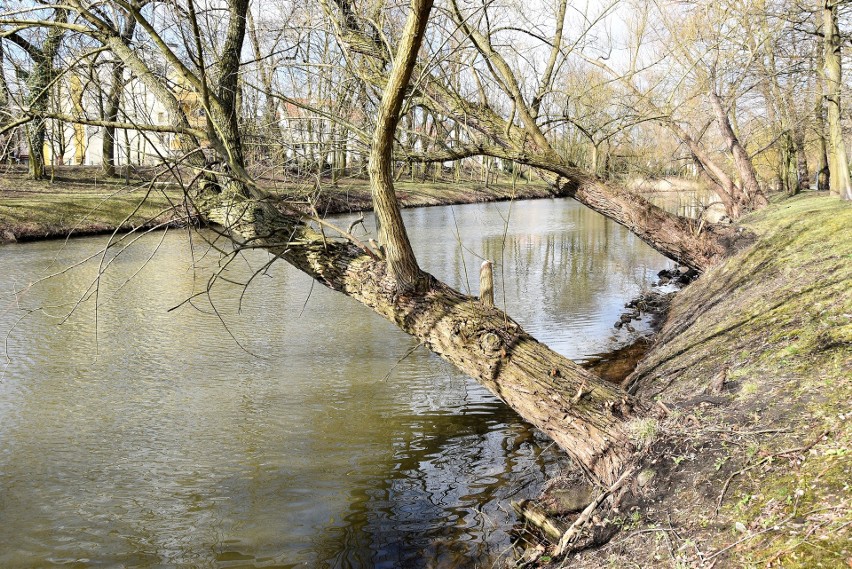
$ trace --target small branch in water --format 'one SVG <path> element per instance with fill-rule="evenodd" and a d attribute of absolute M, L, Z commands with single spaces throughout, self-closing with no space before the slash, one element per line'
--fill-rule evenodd
<path fill-rule="evenodd" d="M 361 212 L 360 217 L 352 222 L 349 226 L 347 232 L 347 233 L 351 234 L 355 227 L 360 224 L 365 230 L 366 231 L 364 224 L 365 219 L 364 216 L 363 212 Z"/>
<path fill-rule="evenodd" d="M 382 381 L 387 381 L 395 368 L 412 354 L 419 348 L 424 345 L 424 342 L 419 342 L 405 353 L 391 368 L 384 377 Z"/>

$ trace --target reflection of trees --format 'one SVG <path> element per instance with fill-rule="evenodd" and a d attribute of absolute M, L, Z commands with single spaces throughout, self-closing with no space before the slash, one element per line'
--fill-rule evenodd
<path fill-rule="evenodd" d="M 652 282 L 655 273 L 668 262 L 619 225 L 570 201 L 535 201 L 512 204 L 484 204 L 454 207 L 456 219 L 466 219 L 458 228 L 458 238 L 450 208 L 442 209 L 440 224 L 432 217 L 430 226 L 417 215 L 406 219 L 417 239 L 418 253 L 425 267 L 462 289 L 467 280 L 474 295 L 477 291 L 476 272 L 482 258 L 495 260 L 496 302 L 516 315 L 540 337 L 573 356 L 582 356 L 605 349 L 604 339 L 612 332 L 611 327 L 622 304 Z M 581 328 L 585 329 L 584 340 L 598 342 L 592 347 L 570 336 Z M 438 246 L 434 244 L 447 240 L 447 231 L 452 231 L 454 244 Z M 505 218 L 510 224 L 504 238 Z"/>
<path fill-rule="evenodd" d="M 383 377 L 414 341 L 371 312 L 318 287 L 311 294 L 309 280 L 283 265 L 271 267 L 275 278 L 257 277 L 240 305 L 241 288 L 219 281 L 211 296 L 231 331 L 250 350 L 267 354 L 267 359 L 254 358 L 237 350 L 203 297 L 171 314 L 165 310 L 205 288 L 209 274 L 219 268 L 219 257 L 199 248 L 190 266 L 184 234 L 167 237 L 151 264 L 122 290 L 123 280 L 149 258 L 147 245 L 117 256 L 114 271 L 102 277 L 102 301 L 117 295 L 100 308 L 101 358 L 94 365 L 92 315 L 85 306 L 60 330 L 45 324 L 43 340 L 26 348 L 37 363 L 22 362 L 9 372 L 40 384 L 31 394 L 14 399 L 23 411 L 13 419 L 16 426 L 43 438 L 46 431 L 31 421 L 48 414 L 55 432 L 75 434 L 67 449 L 85 449 L 106 438 L 99 455 L 64 464 L 70 475 L 81 479 L 93 473 L 100 486 L 81 489 L 82 498 L 91 502 L 102 488 L 133 497 L 132 508 L 148 507 L 148 514 L 116 521 L 115 504 L 104 504 L 105 520 L 163 559 L 217 554 L 197 549 L 197 536 L 260 556 L 322 554 L 342 565 L 384 556 L 450 555 L 468 537 L 502 532 L 498 506 L 512 489 L 498 483 L 527 475 L 538 481 L 543 467 L 529 429 L 518 425 L 516 416 L 421 349 L 403 362 L 386 382 Z M 447 234 L 455 231 L 450 208 L 406 211 L 426 261 L 462 278 L 465 267 L 479 267 L 474 253 L 503 261 L 497 291 L 505 287 L 514 312 L 537 322 L 560 325 L 562 337 L 572 334 L 564 319 L 610 302 L 608 294 L 660 259 L 656 254 L 630 250 L 634 237 L 567 201 L 514 203 L 502 260 L 503 227 L 508 204 L 456 207 L 462 249 Z M 38 305 L 75 301 L 74 292 L 85 288 L 97 272 L 93 265 L 44 282 L 24 299 Z M 265 253 L 248 252 L 227 268 L 227 278 L 242 283 L 269 258 Z M 73 394 L 82 406 L 60 416 L 43 397 L 57 397 L 70 378 L 81 379 Z M 20 248 L 34 253 L 23 264 L 34 271 L 47 270 L 56 244 L 44 243 Z M 67 267 L 94 241 L 79 240 L 63 248 L 57 263 Z M 10 436 L 29 450 L 14 451 L 17 458 L 32 450 L 32 440 Z M 71 519 L 74 496 L 55 513 Z M 177 522 L 194 528 L 194 537 L 173 528 Z M 110 542 L 111 551 L 128 549 L 133 544 Z M 44 465 L 56 459 L 52 450 L 44 449 Z M 487 553 L 477 549 L 463 551 L 467 557 Z M 285 305 L 283 312 L 267 310 L 275 303 Z M 408 540 L 404 548 L 392 549 L 396 540 Z M 324 350 L 316 351 L 317 337 L 323 338 Z M 299 316 L 310 293 L 309 309 Z"/>
<path fill-rule="evenodd" d="M 378 566 L 411 567 L 424 566 L 435 560 L 447 561 L 451 567 L 472 564 L 491 553 L 485 538 L 490 530 L 499 531 L 499 520 L 507 518 L 498 508 L 507 499 L 512 487 L 524 484 L 517 477 L 540 483 L 543 479 L 545 467 L 531 428 L 519 423 L 512 427 L 513 436 L 507 437 L 503 431 L 518 419 L 516 414 L 498 402 L 468 405 L 468 413 L 440 411 L 401 417 L 399 429 L 394 433 L 388 471 L 395 474 L 375 480 L 378 484 L 359 484 L 351 493 L 349 514 L 345 518 L 346 524 L 326 533 L 316 550 L 329 552 L 329 564 L 334 567 L 357 567 Z"/>

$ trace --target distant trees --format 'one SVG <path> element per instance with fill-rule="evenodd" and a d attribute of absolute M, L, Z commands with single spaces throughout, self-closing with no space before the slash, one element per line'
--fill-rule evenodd
<path fill-rule="evenodd" d="M 472 8 L 447 2 L 437 6 L 421 54 L 431 62 L 415 72 L 414 88 L 418 96 L 402 109 L 393 173 L 426 174 L 425 164 L 476 160 L 533 166 L 506 153 L 505 135 L 515 128 L 534 128 L 522 120 L 521 98 L 547 143 L 567 164 L 618 184 L 631 178 L 681 172 L 699 175 L 718 194 L 732 219 L 764 202 L 766 193 L 781 187 L 790 193 L 809 187 L 817 171 L 829 171 L 820 167 L 823 155 L 838 155 L 829 133 L 842 141 L 844 117 L 835 111 L 843 90 L 842 76 L 835 77 L 832 55 L 843 47 L 838 34 L 828 53 L 828 75 L 822 73 L 827 43 L 822 41 L 823 20 L 844 7 L 827 1 L 810 9 L 789 1 L 712 2 L 692 0 L 688 3 L 608 4 L 585 8 L 581 18 L 571 17 L 578 8 L 558 0 L 542 14 L 524 13 L 509 6 Z M 248 12 L 248 35 L 238 81 L 238 123 L 247 138 L 249 163 L 275 176 L 301 175 L 308 184 L 364 166 L 382 80 L 378 71 L 389 59 L 387 45 L 392 39 L 377 17 L 388 18 L 389 11 L 377 4 L 352 5 L 324 0 L 306 4 L 282 0 Z M 77 39 L 64 47 L 55 68 L 92 65 L 99 80 L 85 82 L 85 120 L 103 140 L 104 171 L 110 176 L 120 123 L 163 127 L 169 121 L 141 120 L 138 111 L 145 107 L 131 93 L 142 77 L 109 54 L 93 65 Z M 140 50 L 143 58 L 161 58 L 160 66 L 176 80 L 177 68 L 165 59 L 147 33 L 136 38 L 120 5 L 106 2 L 103 22 Z M 48 19 L 49 4 L 32 5 L 20 0 L 15 5 L 25 10 L 2 16 L 5 53 L 14 48 L 11 39 L 32 34 Z M 179 2 L 145 2 L 136 9 L 162 28 L 164 44 L 174 44 L 188 10 Z M 207 26 L 221 20 L 217 2 L 205 1 L 195 7 L 203 16 L 205 65 L 212 65 L 218 55 L 207 50 L 225 30 Z M 3 66 L 11 96 L 23 109 L 33 90 L 9 73 L 16 64 L 24 76 L 34 69 L 34 59 L 22 67 L 18 51 Z M 515 77 L 519 91 L 515 94 L 497 62 L 502 57 Z M 478 48 L 484 44 L 464 29 L 475 30 L 492 45 L 493 57 Z M 456 100 L 487 107 L 491 116 L 468 105 L 451 105 L 452 91 Z M 52 108 L 53 120 L 70 119 L 68 109 Z M 175 139 L 160 135 L 165 151 L 176 151 Z M 192 68 L 193 49 L 175 54 Z M 64 29 L 76 35 L 80 21 L 71 21 Z M 473 152 L 486 139 L 486 152 Z M 825 97 L 819 97 L 821 81 L 826 87 Z M 458 20 L 458 9 L 471 21 Z"/>
<path fill-rule="evenodd" d="M 31 61 L 29 69 L 19 69 L 19 74 L 24 77 L 27 90 L 25 101 L 26 112 L 32 119 L 26 126 L 26 136 L 29 149 L 29 174 L 32 179 L 44 178 L 46 118 L 52 89 L 56 78 L 55 63 L 65 31 L 68 15 L 67 9 L 60 6 L 52 8 L 46 5 L 43 10 L 50 24 L 43 27 L 34 27 L 18 30 L 12 29 L 3 34 L 6 40 L 21 49 Z"/>

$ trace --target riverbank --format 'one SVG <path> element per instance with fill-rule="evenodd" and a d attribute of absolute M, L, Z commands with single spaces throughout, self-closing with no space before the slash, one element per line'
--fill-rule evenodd
<path fill-rule="evenodd" d="M 637 440 L 651 446 L 632 488 L 641 498 L 599 519 L 594 529 L 605 535 L 608 527 L 620 530 L 613 540 L 598 549 L 585 551 L 572 560 L 571 567 L 847 567 L 852 565 L 852 442 L 849 425 L 852 415 L 852 247 L 847 231 L 852 224 L 852 204 L 812 193 L 775 203 L 742 222 L 761 237 L 755 244 L 704 275 L 673 298 L 670 314 L 652 349 L 628 380 L 632 392 L 659 402 L 667 417 L 635 426 Z M 567 525 L 576 515 L 567 515 L 561 521 Z"/>
<path fill-rule="evenodd" d="M 37 181 L 27 180 L 25 169 L 20 167 L 0 169 L 0 243 L 59 238 L 163 227 L 185 225 L 196 221 L 192 206 L 186 202 L 182 188 L 149 170 L 141 170 L 122 178 L 103 178 L 98 167 L 55 167 L 53 178 Z M 397 192 L 403 208 L 554 197 L 558 197 L 554 190 L 540 181 L 529 182 L 505 177 L 487 185 L 469 181 L 457 183 L 449 181 L 397 182 Z M 321 187 L 266 181 L 267 190 L 283 202 L 289 202 L 307 214 L 317 212 L 322 215 L 370 210 L 372 206 L 368 181 L 360 178 L 345 178 Z"/>

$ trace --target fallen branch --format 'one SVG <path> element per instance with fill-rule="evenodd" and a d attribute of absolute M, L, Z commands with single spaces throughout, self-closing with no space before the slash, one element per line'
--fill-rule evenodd
<path fill-rule="evenodd" d="M 568 529 L 560 538 L 555 554 L 556 557 L 561 557 L 566 552 L 569 545 L 579 534 L 582 528 L 588 521 L 593 513 L 607 497 L 616 491 L 635 473 L 636 469 L 632 469 L 626 471 L 607 489 L 596 497 L 583 511 Z"/>
<path fill-rule="evenodd" d="M 546 536 L 554 541 L 558 540 L 563 534 L 555 522 L 546 514 L 544 510 L 529 500 L 524 500 L 517 502 L 512 502 L 511 504 L 514 510 L 524 519 L 542 531 Z"/>

